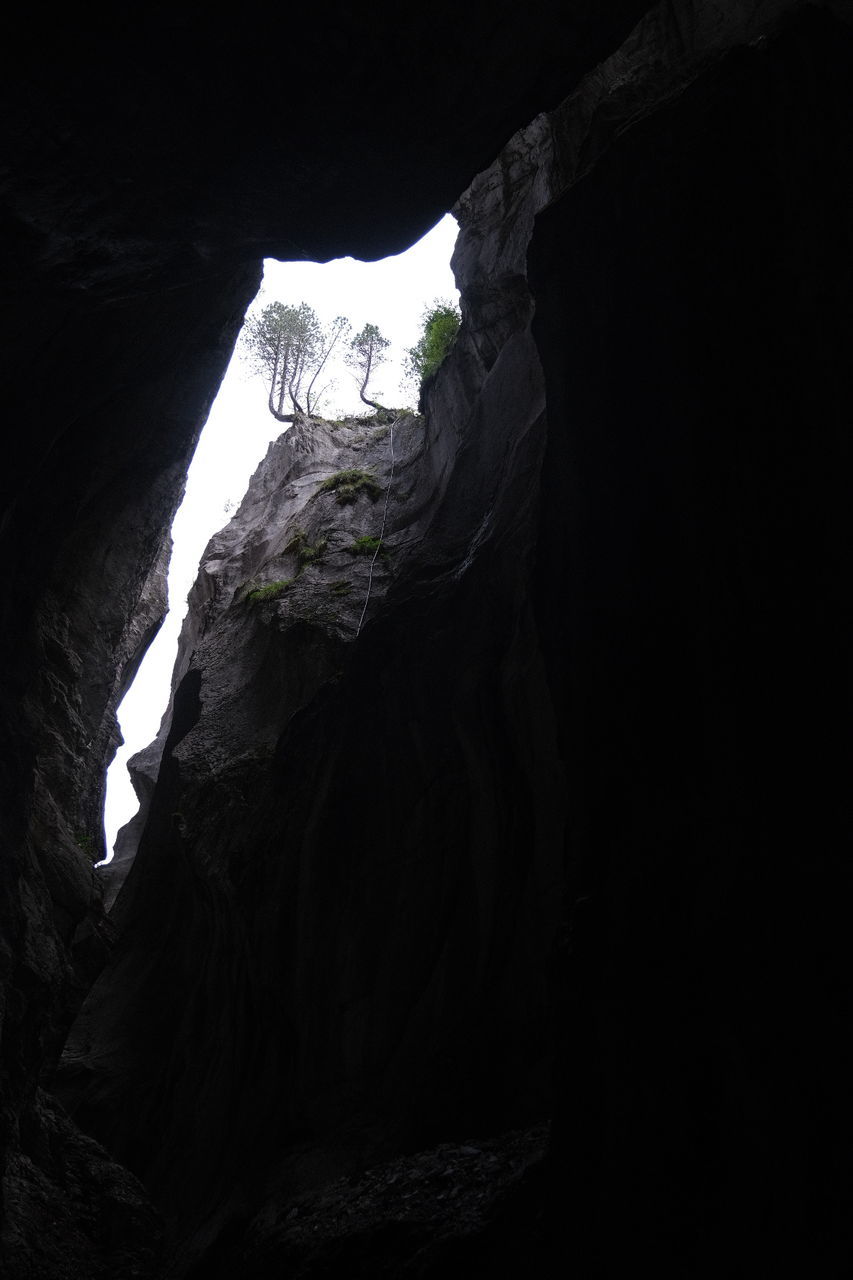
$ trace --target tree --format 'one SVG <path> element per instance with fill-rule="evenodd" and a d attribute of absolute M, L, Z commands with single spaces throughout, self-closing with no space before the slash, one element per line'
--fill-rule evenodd
<path fill-rule="evenodd" d="M 247 321 L 243 333 L 243 341 L 251 362 L 268 384 L 268 410 L 280 422 L 293 422 L 314 412 L 326 388 L 317 386 L 318 380 L 334 348 L 351 326 L 345 317 L 339 317 L 324 330 L 312 308 L 303 302 L 296 307 L 274 302 L 265 307 L 261 313 Z"/>
<path fill-rule="evenodd" d="M 422 335 L 417 344 L 408 351 L 407 371 L 410 378 L 421 384 L 438 368 L 446 356 L 457 334 L 461 321 L 459 308 L 448 299 L 435 299 L 430 307 L 424 311 L 422 319 L 423 326 Z"/>
<path fill-rule="evenodd" d="M 352 340 L 345 358 L 360 385 L 360 397 L 363 402 L 379 411 L 385 407 L 367 397 L 366 391 L 369 381 L 376 369 L 385 359 L 385 353 L 391 342 L 382 336 L 377 326 L 368 323 Z"/>
<path fill-rule="evenodd" d="M 350 320 L 343 316 L 338 316 L 322 332 L 322 338 L 318 353 L 319 358 L 306 393 L 306 401 L 309 413 L 320 403 L 325 393 L 333 383 L 333 379 L 316 389 L 317 382 L 336 346 L 349 332 L 351 328 Z"/>

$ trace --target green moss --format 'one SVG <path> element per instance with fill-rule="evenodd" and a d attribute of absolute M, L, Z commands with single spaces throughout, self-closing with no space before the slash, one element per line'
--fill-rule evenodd
<path fill-rule="evenodd" d="M 77 846 L 89 857 L 93 857 L 96 852 L 96 845 L 94 837 L 92 835 L 79 832 L 74 832 L 74 839 Z"/>
<path fill-rule="evenodd" d="M 383 489 L 372 473 L 364 470 L 356 469 L 345 469 L 333 474 L 320 484 L 319 492 L 334 492 L 339 505 L 354 504 L 362 493 L 366 493 L 374 502 L 380 495 Z"/>
<path fill-rule="evenodd" d="M 282 549 L 282 555 L 291 554 L 295 555 L 297 563 L 297 571 L 295 576 L 298 577 L 306 565 L 321 561 L 324 557 L 328 547 L 328 537 L 324 534 L 314 546 L 308 545 L 306 532 L 300 528 L 297 528 Z"/>
<path fill-rule="evenodd" d="M 301 545 L 297 552 L 298 572 L 311 563 L 317 563 L 323 560 L 328 546 L 328 538 L 324 535 L 313 547 L 308 545 Z"/>
<path fill-rule="evenodd" d="M 278 598 L 294 584 L 308 565 L 322 561 L 328 548 L 328 537 L 324 535 L 320 537 L 314 546 L 308 545 L 305 530 L 296 529 L 283 549 L 282 554 L 294 554 L 296 559 L 296 570 L 292 578 L 276 580 L 260 586 L 255 578 L 246 583 L 243 589 L 243 599 L 251 605 Z"/>
<path fill-rule="evenodd" d="M 295 530 L 293 534 L 283 548 L 282 554 L 299 553 L 300 549 L 305 545 L 307 538 L 305 531 L 300 528 Z"/>
<path fill-rule="evenodd" d="M 338 596 L 346 596 L 351 590 L 351 583 L 347 580 L 339 580 L 329 584 L 329 589 L 332 594 Z"/>
<path fill-rule="evenodd" d="M 372 556 L 377 550 L 383 555 L 389 554 L 382 544 L 382 540 L 366 534 L 358 537 L 348 549 L 352 554 L 359 555 L 368 555 Z"/>
<path fill-rule="evenodd" d="M 294 580 L 293 578 L 285 580 L 280 580 L 270 583 L 263 587 L 257 588 L 249 592 L 246 598 L 252 604 L 275 599 L 282 595 L 292 584 Z"/>

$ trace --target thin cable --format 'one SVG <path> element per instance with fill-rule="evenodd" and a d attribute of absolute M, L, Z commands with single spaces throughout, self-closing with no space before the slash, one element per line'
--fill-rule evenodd
<path fill-rule="evenodd" d="M 393 440 L 393 433 L 394 427 L 399 420 L 399 415 L 391 422 L 390 433 L 391 469 L 388 484 L 386 488 L 386 494 L 381 531 L 378 543 L 370 564 L 367 592 L 360 619 L 357 627 L 356 638 L 360 634 L 371 592 L 373 572 L 376 561 L 381 549 L 385 531 L 390 493 L 394 475 L 395 462 Z"/>

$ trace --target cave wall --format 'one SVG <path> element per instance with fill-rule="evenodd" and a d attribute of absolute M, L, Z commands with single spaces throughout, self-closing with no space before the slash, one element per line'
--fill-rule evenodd
<path fill-rule="evenodd" d="M 393 742 L 395 699 L 412 697 L 442 753 L 450 705 L 457 728 L 447 774 L 467 777 L 465 802 L 445 791 L 411 844 L 474 858 L 510 902 L 517 860 L 535 828 L 566 871 L 566 947 L 548 980 L 564 1042 L 555 1077 L 556 1135 L 541 1190 L 548 1241 L 592 1275 L 613 1272 L 636 1249 L 685 1274 L 717 1274 L 747 1230 L 746 1260 L 812 1256 L 827 1274 L 845 1273 L 849 1133 L 844 838 L 846 652 L 842 594 L 850 531 L 846 509 L 849 297 L 848 5 L 663 4 L 564 107 L 535 123 L 471 189 L 499 193 L 492 222 L 470 223 L 466 343 L 430 394 L 434 444 L 451 470 L 421 577 L 374 627 L 369 657 L 353 659 L 350 683 L 287 728 L 274 770 L 247 835 L 269 850 L 249 914 L 288 889 L 274 859 L 296 829 L 307 865 L 326 866 L 351 796 L 372 784 L 362 736 Z M 115 741 L 113 705 L 159 615 L 156 578 L 185 466 L 257 281 L 257 258 L 390 252 L 427 227 L 519 124 L 557 101 L 623 37 L 645 4 L 563 8 L 494 6 L 489 26 L 449 41 L 433 11 L 376 36 L 340 7 L 299 37 L 306 73 L 281 86 L 276 40 L 190 20 L 65 34 L 58 26 L 21 40 L 5 92 L 3 361 L 8 421 L 0 536 L 10 574 L 2 605 L 3 969 L 2 1120 L 5 1265 L 10 1274 L 115 1274 L 119 1247 L 150 1268 L 155 1214 L 138 1182 L 75 1129 L 36 1088 L 114 939 L 90 870 L 105 762 Z M 529 1065 L 489 1040 L 542 960 L 527 923 L 483 1014 L 445 1075 L 433 1071 L 454 1026 L 483 996 L 476 983 L 436 1001 L 382 1095 L 384 1136 L 420 1101 L 448 1123 L 497 1123 Z M 159 892 L 176 935 L 192 919 L 215 954 L 222 917 L 176 842 L 144 893 L 153 920 Z M 490 473 L 479 444 L 497 424 L 522 438 L 535 421 L 543 469 L 505 449 L 504 519 L 482 537 L 464 515 Z M 356 764 L 328 813 L 311 807 L 332 721 Z M 193 1081 L 181 1061 L 157 1107 L 176 1149 L 206 1128 L 178 1105 Z M 157 1017 L 175 1026 L 179 998 L 114 1045 L 120 1058 L 138 1040 L 157 1059 Z M 398 788 L 382 840 L 394 844 L 415 803 L 416 778 Z M 448 992 L 468 969 L 463 909 L 443 968 Z M 146 1176 L 163 1156 L 136 1146 L 102 1130 Z M 300 1007 L 317 1006 L 315 1045 L 324 1045 L 322 982 L 309 980 Z M 499 1248 L 530 1249 L 528 1204 Z M 506 420 L 502 403 L 533 405 L 545 389 L 549 414 Z M 222 1169 L 198 1193 L 223 1206 Z M 452 590 L 447 566 L 477 552 Z M 436 1030 L 435 1057 L 419 1067 L 419 1048 Z M 350 914 L 345 927 L 370 952 L 363 925 Z M 217 1115 L 235 1085 L 215 1081 Z M 383 672 L 381 703 L 361 694 Z M 320 884 L 307 918 L 327 914 Z M 474 900 L 455 871 L 455 901 Z M 289 1050 L 271 1035 L 275 1070 Z M 496 941 L 515 910 L 493 917 Z M 215 980 L 196 1008 L 216 1006 Z"/>
<path fill-rule="evenodd" d="M 0 1145 L 25 1181 L 51 1163 L 44 1144 L 59 1122 L 35 1095 L 40 1072 L 53 1058 L 109 940 L 91 864 L 99 855 L 103 774 L 116 742 L 114 706 L 158 618 L 157 579 L 166 533 L 182 491 L 184 471 L 258 281 L 260 257 L 377 256 L 402 249 L 442 214 L 475 169 L 493 156 L 512 128 L 563 93 L 623 33 L 645 5 L 625 0 L 602 17 L 585 2 L 559 12 L 542 3 L 520 16 L 510 4 L 492 5 L 486 26 L 455 30 L 452 6 L 438 6 L 376 29 L 349 5 L 331 4 L 318 17 L 242 9 L 239 23 L 173 5 L 167 15 L 69 16 L 66 21 L 21 14 L 6 43 L 3 81 L 2 264 L 0 343 L 6 424 L 0 484 L 0 545 L 8 574 L 0 621 L 0 774 L 4 871 L 0 885 L 0 951 L 3 974 Z M 67 1232 L 61 1165 L 54 1160 L 49 1180 L 57 1241 Z M 18 1236 L 11 1213 L 15 1268 L 45 1230 L 38 1213 Z M 95 1275 L 94 1255 L 79 1265 Z"/>
<path fill-rule="evenodd" d="M 850 426 L 851 159 L 848 130 L 853 47 L 850 29 L 812 10 L 709 66 L 679 97 L 619 137 L 580 183 L 538 218 L 529 265 L 549 414 L 535 595 L 571 800 L 574 897 L 565 972 L 564 1043 L 553 1150 L 560 1216 L 577 1205 L 582 1274 L 617 1274 L 638 1251 L 690 1276 L 802 1270 L 841 1276 L 850 1264 L 849 927 L 850 628 L 846 581 L 851 551 Z"/>
<path fill-rule="evenodd" d="M 789 612 L 792 569 L 841 626 L 841 601 L 811 570 L 817 561 L 840 590 L 847 531 L 821 519 L 817 544 L 802 545 L 812 495 L 847 474 L 840 417 L 825 429 L 837 446 L 791 516 L 789 495 L 801 478 L 804 389 L 819 381 L 830 406 L 845 406 L 849 390 L 819 372 L 841 367 L 846 222 L 829 220 L 848 183 L 841 131 L 829 126 L 820 147 L 799 124 L 803 95 L 814 95 L 809 117 L 844 120 L 849 32 L 834 19 L 782 4 L 715 23 L 704 6 L 661 7 L 557 110 L 523 128 L 456 204 L 463 232 L 453 260 L 462 290 L 463 334 L 424 398 L 431 498 L 413 559 L 334 682 L 293 717 L 290 697 L 268 682 L 261 722 L 282 722 L 275 760 L 211 778 L 208 762 L 228 758 L 232 728 L 217 711 L 217 688 L 241 685 L 242 637 L 184 654 L 198 674 L 196 710 L 175 753 L 179 773 L 158 784 L 162 813 L 180 807 L 180 839 L 155 817 L 115 916 L 125 930 L 71 1040 L 62 1091 L 76 1115 L 188 1221 L 206 1206 L 234 1224 L 268 1198 L 282 1214 L 299 1187 L 398 1145 L 525 1118 L 517 1096 L 548 1060 L 548 988 L 555 997 L 561 1045 L 554 1073 L 555 1139 L 539 1187 L 551 1216 L 536 1238 L 593 1274 L 615 1274 L 635 1248 L 689 1274 L 715 1274 L 748 1226 L 750 1256 L 780 1257 L 823 1217 L 827 1264 L 841 1239 L 830 1205 L 839 1195 L 813 1175 L 822 1147 L 819 1104 L 788 1110 L 785 1130 L 773 1131 L 773 1103 L 803 1078 L 806 1025 L 840 1026 L 838 1006 L 811 1013 L 808 994 L 821 977 L 781 951 L 788 879 L 760 879 L 762 851 L 784 864 L 764 811 L 793 793 L 763 737 L 791 756 L 771 713 L 781 681 L 803 629 L 776 622 L 771 603 Z M 810 775 L 826 794 L 802 800 L 828 820 L 845 760 L 839 735 Z M 200 1083 L 219 1155 L 203 1171 L 192 1101 Z M 282 639 L 281 663 L 305 672 L 305 640 Z M 539 882 L 553 911 L 515 909 Z M 564 952 L 552 970 L 561 895 L 567 897 Z M 769 973 L 785 961 L 784 1002 L 775 1012 Z M 516 1219 L 519 1261 L 535 1235 L 523 1210 Z M 847 1068 L 831 1033 L 832 1094 Z M 141 1125 L 128 1100 L 149 1098 Z M 846 968 L 842 933 L 830 965 Z M 820 303 L 802 305 L 805 279 Z M 766 1063 L 777 1043 L 786 1067 Z M 200 1265 L 215 1268 L 219 1241 Z"/>
<path fill-rule="evenodd" d="M 269 1201 L 281 1217 L 288 1198 L 389 1155 L 460 1132 L 484 1132 L 540 1118 L 549 1105 L 550 1036 L 547 971 L 559 917 L 562 853 L 560 784 L 549 705 L 527 591 L 544 429 L 543 386 L 529 328 L 531 309 L 523 278 L 523 237 L 503 255 L 501 274 L 477 250 L 485 227 L 508 213 L 499 189 L 478 220 L 473 215 L 456 258 L 466 297 L 488 283 L 488 324 L 470 323 L 426 395 L 423 418 L 404 415 L 396 425 L 392 476 L 388 417 L 349 431 L 315 422 L 294 428 L 271 448 L 236 516 L 206 549 L 185 625 L 175 675 L 175 708 L 139 851 L 110 918 L 120 936 L 70 1035 L 56 1087 L 77 1122 L 143 1179 L 169 1216 L 172 1245 L 183 1265 L 214 1266 L 224 1239 Z M 329 594 L 329 586 L 354 572 L 345 545 L 355 532 L 377 532 L 382 508 L 365 498 L 343 512 L 318 487 L 332 472 L 370 466 L 388 493 L 387 562 L 380 562 L 362 632 L 363 573 L 345 598 Z M 272 605 L 247 608 L 246 582 L 287 579 L 294 573 L 290 543 L 298 527 L 312 545 L 327 538 L 326 556 Z"/>

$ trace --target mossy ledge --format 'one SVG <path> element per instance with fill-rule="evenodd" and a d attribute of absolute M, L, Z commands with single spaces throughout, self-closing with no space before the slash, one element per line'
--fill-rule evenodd
<path fill-rule="evenodd" d="M 278 580 L 249 591 L 245 597 L 249 604 L 255 604 L 276 599 L 289 589 L 295 579 L 291 578 L 284 580 Z"/>
<path fill-rule="evenodd" d="M 372 555 L 379 550 L 382 555 L 387 555 L 388 551 L 383 544 L 383 540 L 368 534 L 364 534 L 356 538 L 348 549 L 353 555 Z"/>
<path fill-rule="evenodd" d="M 339 471 L 330 476 L 320 484 L 318 492 L 334 492 L 338 505 L 348 505 L 356 502 L 361 494 L 366 493 L 374 502 L 383 491 L 374 474 L 362 469 L 351 468 Z"/>

